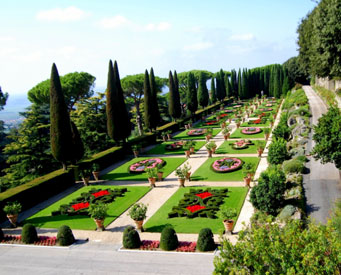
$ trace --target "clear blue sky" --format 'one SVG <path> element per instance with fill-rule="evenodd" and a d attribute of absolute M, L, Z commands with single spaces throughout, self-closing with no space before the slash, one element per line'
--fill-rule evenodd
<path fill-rule="evenodd" d="M 153 66 L 156 75 L 167 77 L 169 70 L 175 69 L 179 72 L 194 69 L 204 69 L 214 72 L 222 68 L 226 70 L 242 67 L 251 68 L 276 63 L 282 63 L 291 57 L 297 55 L 296 30 L 300 20 L 317 5 L 312 0 L 247 0 L 239 1 L 223 0 L 201 1 L 197 0 L 171 1 L 150 0 L 142 1 L 91 0 L 31 1 L 18 0 L 14 1 L 2 1 L 0 8 L 0 86 L 11 95 L 24 94 L 39 82 L 49 78 L 52 63 L 56 62 L 60 75 L 76 71 L 86 71 L 97 77 L 96 86 L 103 88 L 106 84 L 107 68 L 109 59 L 118 61 L 121 77 L 130 74 L 141 73 Z"/>

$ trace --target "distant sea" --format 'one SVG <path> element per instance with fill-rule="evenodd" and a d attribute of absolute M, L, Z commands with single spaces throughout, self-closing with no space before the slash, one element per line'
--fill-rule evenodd
<path fill-rule="evenodd" d="M 5 106 L 4 105 L 4 110 L 0 111 L 0 120 L 4 121 L 6 125 L 10 126 L 11 125 L 16 125 L 21 122 L 23 118 L 19 116 L 19 112 L 23 112 L 31 103 L 30 102 L 27 98 L 27 94 L 13 95 L 10 94 Z"/>

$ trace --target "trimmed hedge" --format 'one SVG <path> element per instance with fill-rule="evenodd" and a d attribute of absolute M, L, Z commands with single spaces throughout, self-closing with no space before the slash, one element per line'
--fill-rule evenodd
<path fill-rule="evenodd" d="M 38 237 L 36 229 L 33 225 L 28 223 L 29 224 L 25 224 L 22 229 L 21 238 L 22 242 L 26 244 L 30 244 L 33 243 L 38 240 Z"/>
<path fill-rule="evenodd" d="M 60 246 L 68 246 L 74 243 L 75 241 L 75 239 L 72 231 L 70 227 L 66 225 L 64 225 L 60 227 L 57 234 L 57 242 L 58 242 Z"/>
<path fill-rule="evenodd" d="M 133 226 L 129 226 L 125 228 L 123 235 L 123 247 L 129 249 L 135 249 L 140 247 L 141 243 L 140 238 L 138 233 Z"/>
<path fill-rule="evenodd" d="M 174 250 L 178 247 L 178 238 L 176 233 L 172 226 L 167 226 L 162 230 L 161 234 L 160 243 L 160 248 L 163 250 L 169 251 Z"/>
<path fill-rule="evenodd" d="M 197 247 L 199 251 L 204 251 L 202 252 L 208 251 L 212 251 L 216 249 L 216 245 L 214 241 L 213 234 L 210 228 L 203 228 L 199 233 L 198 239 L 197 242 Z"/>

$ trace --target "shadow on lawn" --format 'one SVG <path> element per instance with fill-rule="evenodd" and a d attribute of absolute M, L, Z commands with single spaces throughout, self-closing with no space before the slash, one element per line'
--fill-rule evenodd
<path fill-rule="evenodd" d="M 141 174 L 145 176 L 143 177 L 134 177 L 137 175 L 133 174 L 134 178 L 131 178 L 131 176 L 132 175 L 127 172 L 128 173 L 116 173 L 116 172 L 113 174 L 108 174 L 101 177 L 101 181 L 103 179 L 107 180 L 111 180 L 128 181 L 147 181 L 147 178 L 145 174 Z M 129 176 L 130 178 L 128 178 Z"/>
<path fill-rule="evenodd" d="M 163 224 L 159 225 L 146 228 L 144 228 L 144 231 L 147 232 L 162 232 L 163 229 L 168 226 L 172 226 L 171 224 L 167 223 L 168 224 Z"/>
<path fill-rule="evenodd" d="M 64 215 L 59 215 L 55 216 L 46 216 L 33 218 L 25 219 L 27 220 L 23 221 L 23 224 L 30 223 L 38 227 L 44 226 L 45 223 L 52 222 L 59 222 L 71 220 L 76 220 L 74 219 L 80 220 L 85 219 L 89 219 L 89 217 L 84 215 L 76 215 L 72 216 Z"/>

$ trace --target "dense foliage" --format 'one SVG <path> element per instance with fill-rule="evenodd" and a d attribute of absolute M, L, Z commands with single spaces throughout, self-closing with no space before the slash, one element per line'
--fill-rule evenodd
<path fill-rule="evenodd" d="M 212 251 L 216 249 L 216 245 L 214 241 L 213 234 L 210 228 L 202 228 L 199 233 L 198 238 L 197 245 L 197 249 L 204 252 L 207 251 Z"/>
<path fill-rule="evenodd" d="M 27 223 L 27 224 L 24 225 L 22 229 L 21 238 L 22 242 L 26 244 L 31 244 L 37 241 L 38 237 L 36 229 L 32 224 Z"/>
<path fill-rule="evenodd" d="M 178 247 L 178 238 L 174 229 L 170 226 L 166 226 L 162 231 L 161 233 L 160 244 L 160 248 L 167 251 L 174 250 Z"/>
<path fill-rule="evenodd" d="M 285 139 L 281 138 L 277 138 L 279 139 L 274 139 L 270 145 L 269 144 L 268 156 L 267 158 L 269 163 L 275 165 L 280 164 L 284 163 L 282 162 L 288 158 L 287 144 Z"/>
<path fill-rule="evenodd" d="M 74 243 L 75 241 L 75 239 L 72 231 L 70 227 L 66 225 L 62 225 L 58 230 L 57 237 L 57 242 L 58 242 L 60 246 L 68 246 Z"/>
<path fill-rule="evenodd" d="M 123 233 L 123 247 L 129 249 L 135 249 L 140 247 L 141 243 L 141 241 L 138 233 L 133 226 L 129 226 L 127 227 L 126 227 Z"/>

